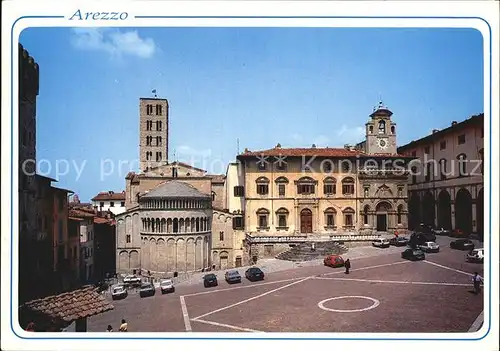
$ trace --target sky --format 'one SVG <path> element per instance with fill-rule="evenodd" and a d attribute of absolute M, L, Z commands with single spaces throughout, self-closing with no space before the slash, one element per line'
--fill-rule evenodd
<path fill-rule="evenodd" d="M 341 147 L 364 140 L 364 126 L 379 98 L 395 114 L 391 117 L 397 124 L 397 143 L 402 145 L 425 136 L 435 129 L 440 129 L 484 111 L 483 50 L 482 34 L 472 29 L 416 28 L 387 29 L 353 28 L 28 28 L 21 33 L 20 41 L 40 66 L 40 92 L 37 102 L 37 154 L 38 172 L 59 180 L 54 185 L 75 191 L 82 201 L 88 201 L 100 191 L 122 191 L 125 187 L 125 176 L 129 170 L 137 171 L 139 147 L 139 97 L 152 97 L 152 90 L 156 89 L 158 96 L 169 100 L 169 161 L 179 160 L 207 170 L 211 173 L 225 173 L 227 164 L 246 148 L 253 151 L 273 148 L 278 142 L 284 147 Z"/>

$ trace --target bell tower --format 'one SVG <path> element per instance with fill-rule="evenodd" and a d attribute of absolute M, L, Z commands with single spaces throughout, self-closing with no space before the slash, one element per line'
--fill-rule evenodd
<path fill-rule="evenodd" d="M 168 163 L 168 139 L 169 105 L 167 99 L 155 98 L 140 98 L 140 104 L 139 108 L 140 114 L 140 140 L 139 149 L 140 171 L 144 172 L 149 169 L 157 167 Z"/>
<path fill-rule="evenodd" d="M 366 123 L 366 154 L 397 154 L 396 133 L 396 124 L 392 122 L 391 117 L 393 114 L 380 100 L 378 106 L 374 107 L 372 114 L 370 116 L 371 119 Z"/>

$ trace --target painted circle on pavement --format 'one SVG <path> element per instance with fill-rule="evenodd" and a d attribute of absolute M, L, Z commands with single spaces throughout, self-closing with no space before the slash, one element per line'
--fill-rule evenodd
<path fill-rule="evenodd" d="M 380 302 L 379 300 L 370 297 L 362 296 L 339 296 L 337 297 L 329 298 L 321 301 L 318 303 L 318 307 L 323 310 L 333 312 L 349 313 L 350 312 L 358 312 L 367 311 L 375 308 L 379 306 Z M 336 300 L 340 300 L 343 299 L 363 299 L 368 300 L 372 302 L 372 305 L 369 306 L 365 308 L 360 309 L 342 310 L 329 308 L 324 306 L 324 304 L 330 301 Z"/>

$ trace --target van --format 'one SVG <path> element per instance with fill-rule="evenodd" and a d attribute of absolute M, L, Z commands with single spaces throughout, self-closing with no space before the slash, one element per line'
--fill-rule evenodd
<path fill-rule="evenodd" d="M 378 238 L 372 241 L 372 246 L 382 248 L 386 248 L 390 247 L 390 242 L 388 239 L 384 238 Z"/>

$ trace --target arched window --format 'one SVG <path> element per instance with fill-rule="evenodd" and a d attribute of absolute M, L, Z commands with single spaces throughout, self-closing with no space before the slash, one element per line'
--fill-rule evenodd
<path fill-rule="evenodd" d="M 212 201 L 215 201 L 216 197 L 216 193 L 212 191 L 211 195 L 212 197 Z"/>
<path fill-rule="evenodd" d="M 268 229 L 268 222 L 269 212 L 267 209 L 261 208 L 258 211 L 257 209 L 258 227 L 260 229 Z"/>
<path fill-rule="evenodd" d="M 373 132 L 373 126 L 370 125 L 369 128 L 369 134 L 372 134 Z"/>
<path fill-rule="evenodd" d="M 179 231 L 178 220 L 179 219 L 175 218 L 173 220 L 173 231 L 174 233 L 178 233 Z"/>
<path fill-rule="evenodd" d="M 378 133 L 381 134 L 385 134 L 386 132 L 386 124 L 384 120 L 380 120 L 378 124 Z"/>
<path fill-rule="evenodd" d="M 336 211 L 333 207 L 329 207 L 324 211 L 325 217 L 325 225 L 328 229 L 332 229 L 335 228 L 335 223 Z"/>
<path fill-rule="evenodd" d="M 343 210 L 344 220 L 344 224 L 345 228 L 350 228 L 354 227 L 354 216 L 355 212 L 352 208 L 348 207 Z"/>
<path fill-rule="evenodd" d="M 467 175 L 466 169 L 467 163 L 467 158 L 465 154 L 459 154 L 457 157 L 458 162 L 459 176 L 462 177 Z"/>
<path fill-rule="evenodd" d="M 281 176 L 276 179 L 275 182 L 277 184 L 278 188 L 278 196 L 282 197 L 286 195 L 286 186 L 289 182 L 289 180 L 285 177 Z"/>
<path fill-rule="evenodd" d="M 315 192 L 315 184 L 318 182 L 313 179 L 309 177 L 303 177 L 296 181 L 297 187 L 297 193 L 300 194 L 305 195 L 314 194 Z"/>
<path fill-rule="evenodd" d="M 403 209 L 403 205 L 399 205 L 397 208 L 397 224 L 401 224 L 402 222 Z"/>
<path fill-rule="evenodd" d="M 324 194 L 327 195 L 332 195 L 336 194 L 336 179 L 332 177 L 328 177 L 323 180 L 324 185 Z"/>
<path fill-rule="evenodd" d="M 395 126 L 391 126 L 391 134 L 395 134 Z"/>
<path fill-rule="evenodd" d="M 283 229 L 287 227 L 287 220 L 289 212 L 287 209 L 282 207 L 283 208 L 279 208 L 276 212 L 278 224 L 278 228 L 283 228 Z"/>
<path fill-rule="evenodd" d="M 353 195 L 354 193 L 354 179 L 351 177 L 347 177 L 342 180 L 342 194 L 345 195 Z"/>
<path fill-rule="evenodd" d="M 257 189 L 257 193 L 260 195 L 267 195 L 269 192 L 269 179 L 265 177 L 258 177 L 256 181 Z"/>
<path fill-rule="evenodd" d="M 363 221 L 364 225 L 368 225 L 369 223 L 369 215 L 370 209 L 369 205 L 366 205 L 363 209 Z"/>

